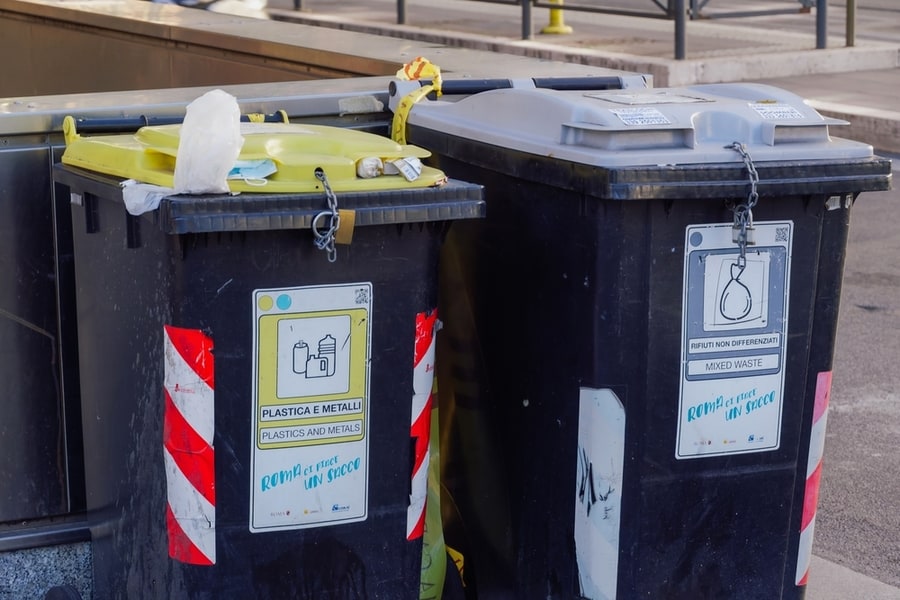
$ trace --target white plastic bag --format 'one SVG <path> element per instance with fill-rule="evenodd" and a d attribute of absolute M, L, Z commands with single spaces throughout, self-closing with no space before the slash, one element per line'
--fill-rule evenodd
<path fill-rule="evenodd" d="M 187 106 L 185 118 L 182 124 L 174 174 L 174 188 L 176 193 L 197 194 L 229 192 L 227 177 L 241 150 L 244 141 L 240 131 L 240 109 L 235 98 L 222 90 L 215 89 L 194 100 Z"/>
<path fill-rule="evenodd" d="M 139 182 L 133 179 L 122 181 L 120 185 L 123 189 L 123 198 L 127 211 L 132 215 L 138 216 L 142 214 L 157 209 L 163 198 L 174 193 L 174 189 Z"/>

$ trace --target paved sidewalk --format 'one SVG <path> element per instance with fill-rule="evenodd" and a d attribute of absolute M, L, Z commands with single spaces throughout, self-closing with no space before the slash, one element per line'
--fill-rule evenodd
<path fill-rule="evenodd" d="M 826 49 L 817 49 L 816 16 L 807 14 L 688 21 L 686 28 L 686 59 L 676 61 L 674 23 L 668 20 L 574 11 L 532 10 L 532 39 L 522 39 L 522 10 L 516 5 L 474 0 L 405 0 L 405 24 L 397 25 L 398 0 L 302 0 L 301 10 L 294 10 L 293 0 L 269 0 L 271 18 L 435 43 L 652 74 L 654 87 L 671 87 L 703 83 L 752 81 L 768 83 L 800 95 L 822 114 L 851 122 L 835 134 L 871 144 L 883 152 L 900 153 L 900 103 L 895 92 L 900 89 L 900 5 L 890 4 L 891 0 L 859 0 L 866 6 L 879 5 L 879 12 L 857 13 L 855 45 L 847 47 L 845 6 L 830 6 Z M 722 10 L 746 5 L 739 0 L 711 0 L 709 5 Z M 543 28 L 561 21 L 572 34 L 542 33 Z M 754 5 L 762 8 L 792 6 L 791 2 L 771 0 Z M 627 0 L 604 0 L 603 6 L 621 4 Z"/>

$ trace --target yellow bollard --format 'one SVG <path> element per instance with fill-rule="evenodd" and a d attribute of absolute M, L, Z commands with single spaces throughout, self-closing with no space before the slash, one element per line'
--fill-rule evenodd
<path fill-rule="evenodd" d="M 567 34 L 572 33 L 573 29 L 569 26 L 565 25 L 563 21 L 563 8 L 552 8 L 550 11 L 550 17 L 549 24 L 545 27 L 541 29 L 541 33 L 546 34 Z M 563 0 L 550 0 L 550 3 L 562 7 L 563 3 Z"/>

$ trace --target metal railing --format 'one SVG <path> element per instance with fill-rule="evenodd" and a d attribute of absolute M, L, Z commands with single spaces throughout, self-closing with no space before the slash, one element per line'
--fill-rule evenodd
<path fill-rule="evenodd" d="M 675 45 L 674 58 L 681 60 L 686 58 L 686 30 L 688 20 L 749 17 L 782 14 L 809 13 L 814 5 L 816 9 L 816 49 L 825 49 L 827 42 L 827 0 L 798 0 L 800 7 L 787 7 L 705 13 L 704 10 L 711 0 L 669 0 L 664 4 L 659 0 L 649 0 L 658 10 L 634 10 L 581 2 L 565 2 L 565 10 L 662 19 L 674 21 Z M 563 10 L 561 0 L 550 2 L 542 0 L 522 0 L 522 39 L 529 39 L 532 34 L 531 7 L 546 8 L 553 10 Z"/>
<path fill-rule="evenodd" d="M 686 59 L 687 22 L 691 20 L 747 17 L 782 14 L 810 13 L 815 6 L 816 49 L 824 49 L 827 45 L 827 0 L 796 0 L 801 6 L 710 12 L 703 11 L 712 0 L 648 0 L 648 8 L 644 10 L 618 7 L 600 3 L 591 4 L 589 0 L 578 0 L 566 3 L 563 9 L 563 0 L 477 0 L 495 3 L 521 6 L 521 29 L 522 39 L 531 39 L 533 35 L 532 8 L 546 8 L 551 10 L 551 22 L 555 13 L 562 14 L 563 10 L 670 20 L 674 21 L 674 57 L 678 60 Z M 855 26 L 856 0 L 847 0 L 847 47 L 855 44 Z M 397 0 L 397 24 L 406 24 L 407 0 Z M 302 0 L 294 0 L 294 10 L 302 9 Z"/>

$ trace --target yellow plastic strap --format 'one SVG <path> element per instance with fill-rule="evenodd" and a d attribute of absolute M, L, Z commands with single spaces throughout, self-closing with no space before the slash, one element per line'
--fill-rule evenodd
<path fill-rule="evenodd" d="M 409 93 L 401 99 L 396 109 L 392 123 L 391 138 L 398 144 L 406 144 L 406 125 L 409 113 L 413 105 L 433 91 L 438 97 L 442 94 L 441 90 L 442 84 L 440 68 L 422 56 L 415 58 L 412 62 L 404 65 L 396 74 L 397 78 L 404 80 L 418 80 L 424 78 L 431 78 L 431 83 Z"/>
<path fill-rule="evenodd" d="M 394 115 L 392 123 L 392 138 L 397 144 L 406 145 L 406 124 L 411 107 L 433 90 L 432 85 L 427 85 L 409 93 L 400 100 Z"/>
<path fill-rule="evenodd" d="M 437 95 L 441 96 L 441 72 L 439 67 L 424 57 L 418 56 L 410 63 L 405 64 L 395 75 L 400 79 L 413 81 L 425 78 L 430 78 Z"/>

